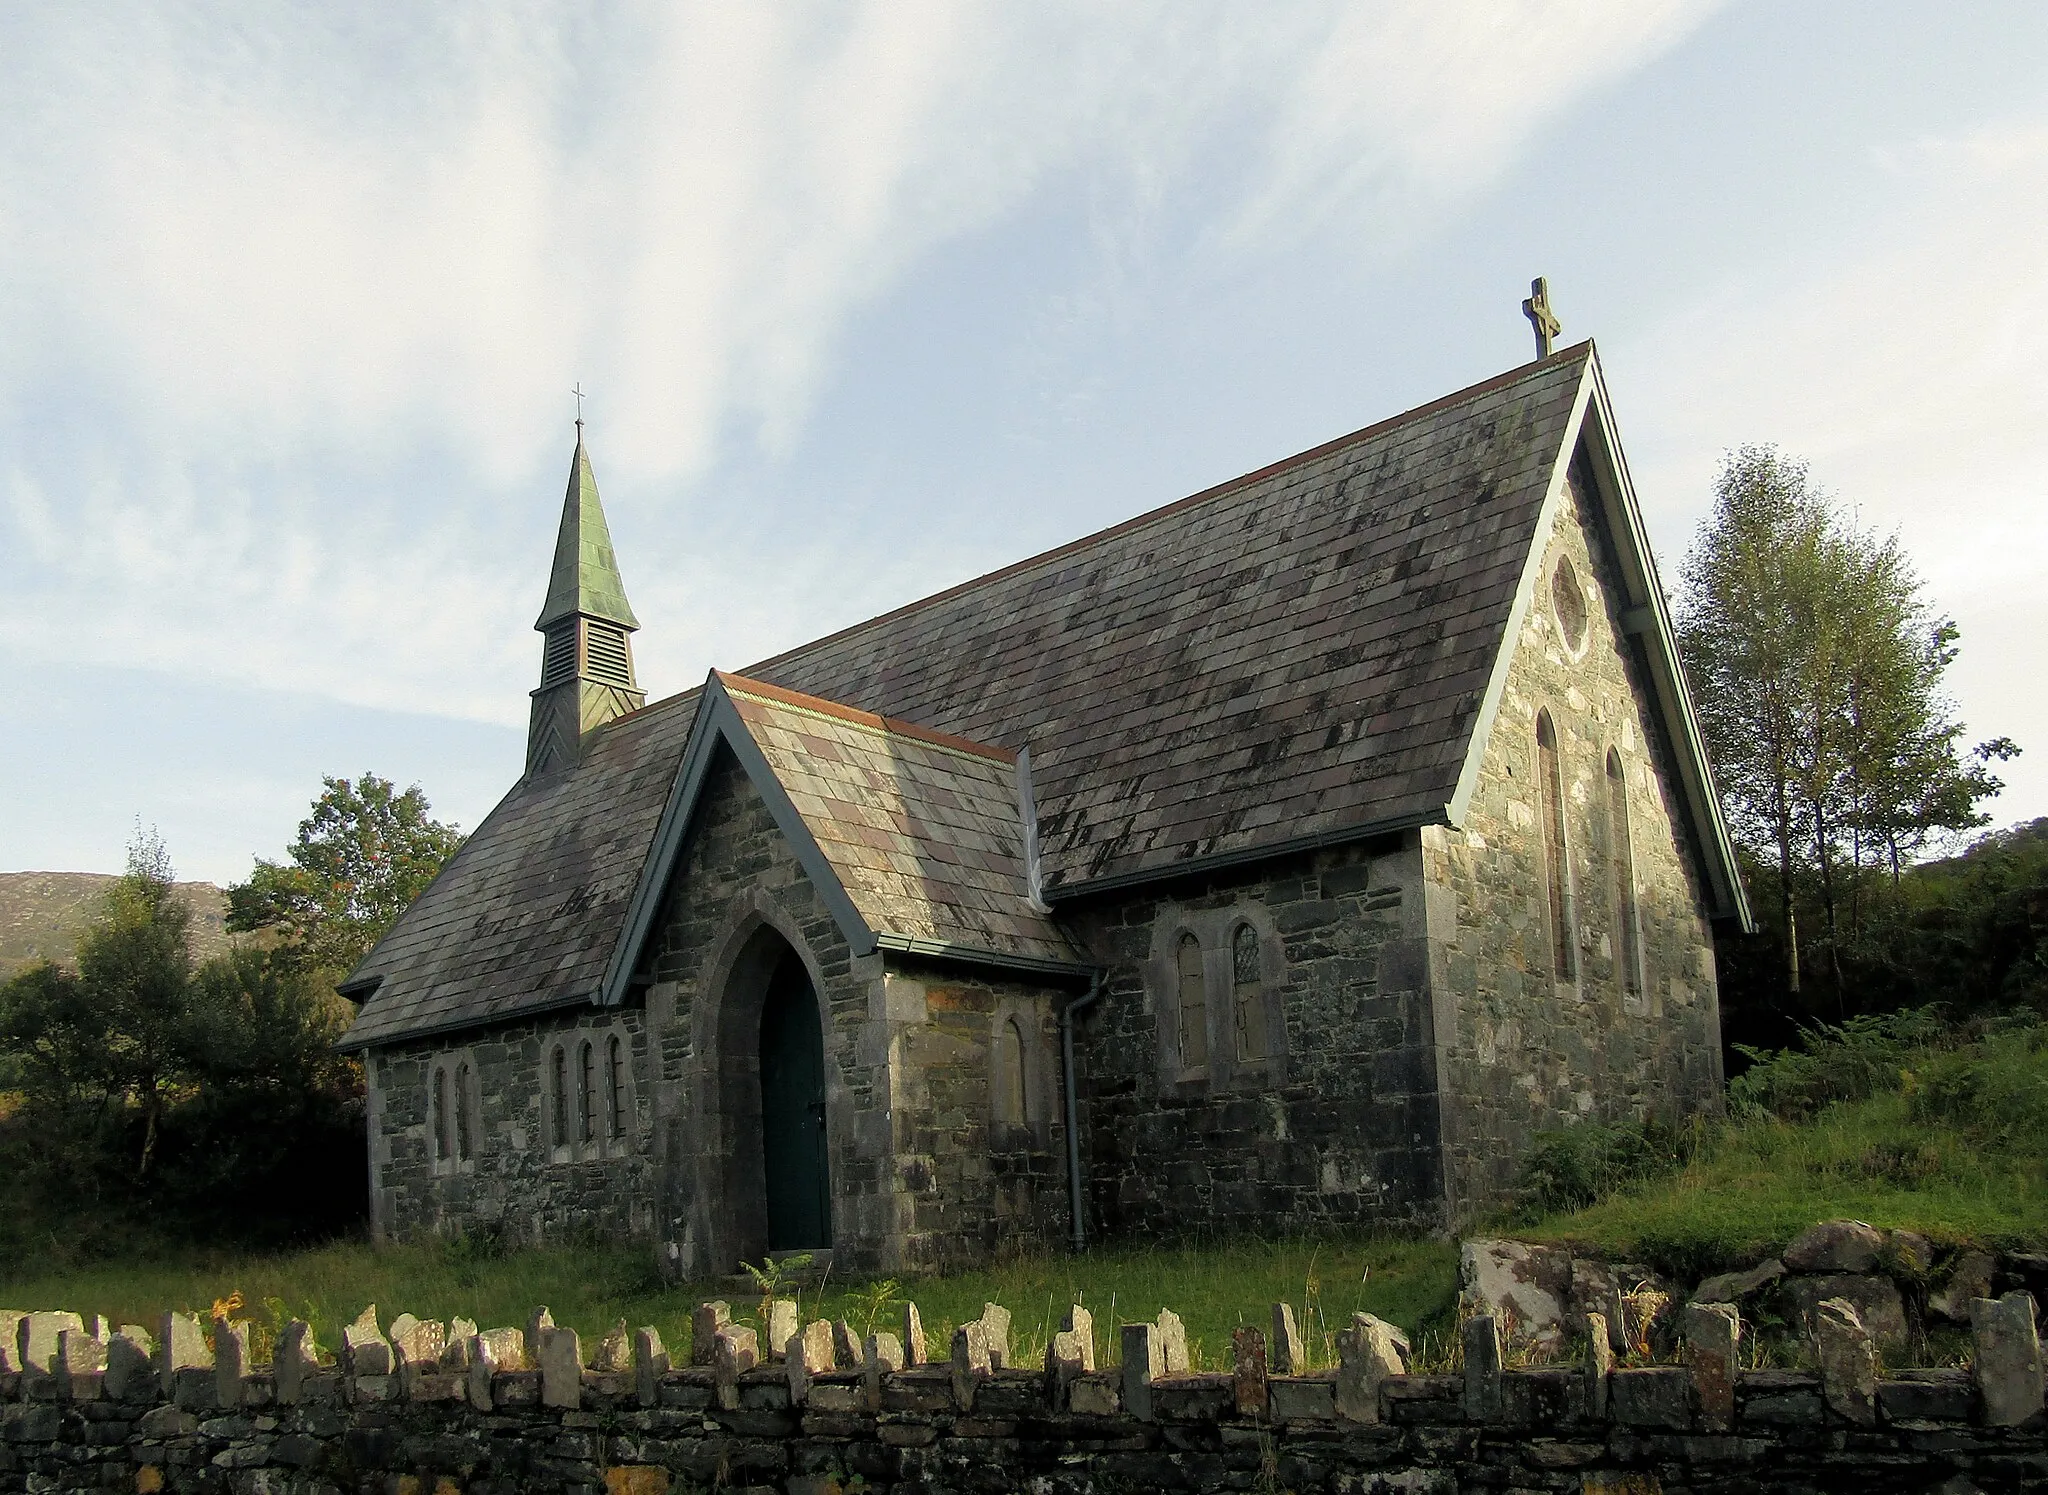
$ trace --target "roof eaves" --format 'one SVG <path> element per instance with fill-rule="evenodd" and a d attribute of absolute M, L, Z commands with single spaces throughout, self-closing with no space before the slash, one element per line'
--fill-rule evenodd
<path fill-rule="evenodd" d="M 447 1019 L 441 1022 L 358 1038 L 353 1034 L 345 1035 L 333 1045 L 336 1052 L 365 1052 L 369 1049 L 428 1039 L 455 1032 L 474 1031 L 526 1021 L 537 1016 L 572 1008 L 596 1005 L 592 995 L 576 995 L 558 998 L 535 1004 L 524 1004 L 503 1013 Z"/>
<path fill-rule="evenodd" d="M 876 937 L 877 947 L 885 951 L 951 963 L 1018 972 L 1026 974 L 1085 980 L 1095 975 L 1100 968 L 1087 962 L 1000 952 L 956 942 L 884 933 Z"/>
<path fill-rule="evenodd" d="M 1441 807 L 1333 828 L 1301 836 L 1135 868 L 1130 870 L 1046 888 L 1044 897 L 1053 905 L 1077 902 L 1089 896 L 1202 875 L 1244 865 L 1382 837 L 1425 825 L 1446 823 Z"/>

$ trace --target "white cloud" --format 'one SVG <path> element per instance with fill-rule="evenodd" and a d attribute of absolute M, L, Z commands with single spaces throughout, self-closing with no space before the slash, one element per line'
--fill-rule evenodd
<path fill-rule="evenodd" d="M 628 5 L 598 21 L 540 4 L 385 10 L 245 5 L 233 22 L 142 5 L 19 12 L 0 25 L 0 71 L 14 145 L 0 160 L 0 382 L 17 417 L 0 428 L 0 647 L 31 660 L 136 664 L 320 691 L 342 701 L 507 721 L 522 710 L 537 559 L 502 497 L 557 463 L 571 378 L 600 394 L 607 492 L 675 490 L 733 439 L 785 446 L 799 429 L 849 318 L 906 277 L 936 247 L 1004 220 L 1064 172 L 1111 181 L 1115 232 L 1142 242 L 1171 198 L 1218 253 L 1245 257 L 1332 214 L 1353 216 L 1369 241 L 1479 189 L 1513 161 L 1522 141 L 1589 88 L 1672 44 L 1708 7 L 1607 0 L 1474 9 L 1399 2 L 1256 12 L 1164 3 L 1022 7 L 895 0 L 870 6 Z M 691 602 L 714 640 L 828 574 L 863 597 L 901 596 L 910 576 L 871 555 L 848 567 L 846 526 L 822 526 L 759 598 L 728 571 L 703 563 Z M 1210 174 L 1223 137 L 1238 144 L 1228 178 Z"/>
<path fill-rule="evenodd" d="M 1717 5 L 1709 0 L 1652 0 L 1632 5 L 1585 4 L 1572 0 L 1496 0 L 1481 6 L 1449 6 L 1429 0 L 1402 0 L 1394 4 L 1331 11 L 1327 33 L 1306 55 L 1273 123 L 1268 185 L 1250 198 L 1228 236 L 1232 243 L 1269 238 L 1283 222 L 1305 228 L 1331 216 L 1348 216 L 1367 203 L 1380 233 L 1415 234 L 1434 218 L 1428 210 L 1488 182 L 1517 159 L 1519 144 L 1570 99 L 1654 57 L 1690 33 Z"/>

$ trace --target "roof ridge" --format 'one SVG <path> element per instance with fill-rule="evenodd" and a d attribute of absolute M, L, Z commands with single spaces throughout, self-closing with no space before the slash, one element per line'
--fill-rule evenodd
<path fill-rule="evenodd" d="M 1593 340 L 1589 338 L 1541 359 L 1517 367 L 1244 474 L 1039 553 L 1029 556 L 791 648 L 747 666 L 742 678 L 868 629 L 1069 555 L 1232 493 L 1243 487 L 1468 400 L 1478 398 L 1594 352 Z"/>
<path fill-rule="evenodd" d="M 776 685 L 733 672 L 715 670 L 711 672 L 728 691 L 773 701 L 795 709 L 860 725 L 886 734 L 906 736 L 957 754 L 992 760 L 1008 766 L 1018 761 L 1014 750 L 984 743 Z"/>

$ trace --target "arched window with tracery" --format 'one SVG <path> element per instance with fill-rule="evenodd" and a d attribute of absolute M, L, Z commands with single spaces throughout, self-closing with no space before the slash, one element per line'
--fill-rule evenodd
<path fill-rule="evenodd" d="M 1643 982 L 1637 897 L 1634 879 L 1626 774 L 1617 750 L 1609 748 L 1606 769 L 1611 868 L 1614 884 L 1615 943 L 1622 990 L 1629 996 L 1640 996 Z"/>
<path fill-rule="evenodd" d="M 1259 936 L 1249 924 L 1239 924 L 1232 935 L 1232 974 L 1234 1023 L 1237 1059 L 1248 1063 L 1262 1061 L 1268 1056 L 1267 1020 Z"/>
<path fill-rule="evenodd" d="M 454 1084 L 454 1119 L 456 1139 L 456 1154 L 459 1161 L 469 1161 L 472 1156 L 472 1136 L 471 1123 L 472 1087 L 470 1069 L 466 1062 L 457 1066 Z"/>
<path fill-rule="evenodd" d="M 627 1110 L 625 1060 L 622 1041 L 616 1034 L 607 1039 L 607 1082 L 609 1134 L 615 1139 L 625 1136 Z"/>
<path fill-rule="evenodd" d="M 1552 970 L 1556 980 L 1568 981 L 1576 978 L 1575 948 L 1565 832 L 1563 788 L 1557 736 L 1549 712 L 1539 711 L 1536 722 L 1539 787 Z"/>
<path fill-rule="evenodd" d="M 578 1096 L 579 1139 L 584 1142 L 594 1141 L 596 1133 L 595 1110 L 596 1103 L 595 1084 L 595 1057 L 593 1044 L 586 1039 L 579 1047 Z"/>
<path fill-rule="evenodd" d="M 1022 1027 L 1017 1018 L 1012 1015 L 997 1026 L 993 1057 L 995 1107 L 996 1119 L 1006 1125 L 1024 1125 L 1028 1120 L 1027 1093 L 1024 1070 L 1024 1039 Z"/>
<path fill-rule="evenodd" d="M 437 1066 L 433 1070 L 430 1101 L 432 1114 L 430 1119 L 434 1142 L 435 1162 L 445 1162 L 449 1158 L 448 1077 L 445 1067 Z"/>
<path fill-rule="evenodd" d="M 1184 934 L 1179 941 L 1177 959 L 1177 1021 L 1180 1065 L 1184 1072 L 1205 1070 L 1208 1063 L 1208 1041 L 1206 1017 L 1206 991 L 1201 947 L 1194 934 Z"/>
<path fill-rule="evenodd" d="M 565 1050 L 559 1045 L 552 1050 L 552 1065 L 550 1102 L 551 1108 L 551 1141 L 555 1147 L 567 1146 L 569 1139 L 567 1059 Z"/>

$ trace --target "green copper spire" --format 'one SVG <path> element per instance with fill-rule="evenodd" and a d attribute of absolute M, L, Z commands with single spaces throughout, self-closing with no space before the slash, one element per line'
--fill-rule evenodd
<path fill-rule="evenodd" d="M 630 630 L 637 630 L 638 622 L 627 600 L 593 474 L 582 438 L 582 421 L 578 419 L 576 443 L 546 601 L 535 626 L 539 630 L 575 615 L 615 622 Z"/>

